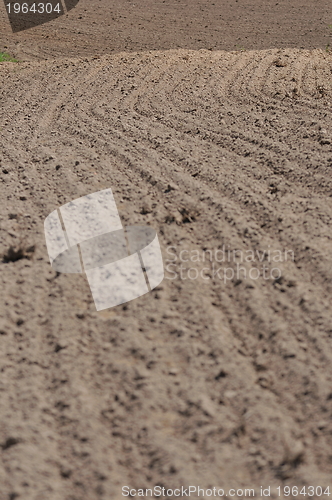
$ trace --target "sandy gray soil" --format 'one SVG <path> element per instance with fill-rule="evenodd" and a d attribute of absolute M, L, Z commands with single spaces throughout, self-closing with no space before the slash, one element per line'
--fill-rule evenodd
<path fill-rule="evenodd" d="M 0 64 L 1 109 L 0 170 L 1 201 L 0 224 L 0 372 L 0 500 L 121 500 L 121 486 L 136 488 L 189 486 L 257 489 L 271 485 L 274 499 L 277 485 L 332 486 L 332 391 L 331 302 L 332 280 L 331 233 L 332 201 L 332 56 L 324 50 L 276 49 L 250 51 L 168 50 L 131 52 L 98 56 Z M 84 275 L 56 274 L 49 264 L 43 229 L 44 218 L 57 207 L 73 199 L 111 186 L 124 224 L 149 224 L 157 230 L 166 266 L 174 252 L 178 259 L 157 290 L 132 302 L 97 313 Z M 265 265 L 280 268 L 281 278 L 253 279 L 241 275 L 224 283 L 212 266 L 236 269 L 236 262 L 184 262 L 185 273 L 173 280 L 171 270 L 179 272 L 179 257 L 223 249 L 262 252 L 289 251 L 292 257 L 272 265 L 265 253 Z M 51 24 L 14 36 L 29 41 L 24 58 L 36 57 L 31 51 L 41 48 L 40 58 L 62 54 L 60 44 L 43 45 L 41 36 L 52 29 Z M 188 268 L 205 269 L 204 278 L 188 279 Z M 261 261 L 243 263 L 247 273 Z M 57 20 L 65 31 L 65 21 Z"/>

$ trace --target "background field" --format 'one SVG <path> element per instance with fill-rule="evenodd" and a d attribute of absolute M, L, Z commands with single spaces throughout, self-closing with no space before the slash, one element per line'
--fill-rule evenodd
<path fill-rule="evenodd" d="M 4 4 L 0 3 L 0 14 L 4 21 L 0 25 L 0 52 L 5 44 L 14 54 L 22 59 L 40 59 L 58 57 L 80 57 L 126 51 L 168 50 L 181 48 L 188 49 L 226 50 L 283 48 L 324 49 L 328 43 L 332 44 L 330 27 L 332 23 L 330 0 L 247 0 L 216 0 L 212 2 L 208 0 L 91 0 L 81 0 L 75 10 L 56 20 L 42 26 L 13 35 L 6 19 L 6 10 Z"/>

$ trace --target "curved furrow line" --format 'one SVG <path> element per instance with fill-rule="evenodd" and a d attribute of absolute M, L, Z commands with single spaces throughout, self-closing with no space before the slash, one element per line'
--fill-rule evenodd
<path fill-rule="evenodd" d="M 287 51 L 278 51 L 274 50 L 268 59 L 267 66 L 265 69 L 265 74 L 260 74 L 258 80 L 253 73 L 249 75 L 245 74 L 240 76 L 239 81 L 248 80 L 248 84 L 238 84 L 230 87 L 230 95 L 236 96 L 240 103 L 244 99 L 252 98 L 246 101 L 249 104 L 256 103 L 267 105 L 269 110 L 277 105 L 281 106 L 286 110 L 291 102 L 293 108 L 303 110 L 303 109 L 312 108 L 317 111 L 317 103 L 315 106 L 310 99 L 302 103 L 299 81 L 299 79 L 301 83 L 303 70 L 306 64 L 304 57 L 297 57 L 293 54 L 293 60 L 287 61 L 285 54 L 287 55 Z M 268 82 L 268 75 L 272 73 L 272 68 L 276 68 L 276 76 L 271 79 L 274 85 L 272 89 L 268 92 L 264 90 Z M 285 89 L 285 85 L 282 85 L 279 93 L 275 88 L 276 82 L 287 81 L 289 89 Z M 278 75 L 277 68 L 280 73 L 280 67 L 285 74 L 282 78 Z M 263 79 L 261 88 L 256 84 Z M 262 73 L 258 64 L 257 72 Z M 243 91 L 239 99 L 239 94 L 243 87 Z M 290 99 L 288 102 L 284 102 L 285 98 Z M 266 53 L 262 60 L 266 60 Z M 281 93 L 281 98 L 276 96 Z M 281 57 L 277 56 L 281 53 Z M 298 70 L 295 69 L 298 65 Z M 214 88 L 219 88 L 215 85 Z"/>
<path fill-rule="evenodd" d="M 75 82 L 70 84 L 67 89 L 64 90 L 49 102 L 47 106 L 47 109 L 40 118 L 39 124 L 38 125 L 34 132 L 34 141 L 41 133 L 45 134 L 49 129 L 51 125 L 54 121 L 54 115 L 59 107 L 67 102 L 68 96 L 72 93 L 79 90 L 81 85 L 88 85 L 91 81 L 95 79 L 97 75 L 106 63 L 107 62 L 103 61 L 97 64 L 79 79 L 75 78 Z"/>
<path fill-rule="evenodd" d="M 142 123 L 144 124 L 144 133 L 140 129 L 141 122 L 136 123 L 135 119 L 131 125 L 130 120 L 123 125 L 120 120 L 114 122 L 113 120 L 112 113 L 103 113 L 98 118 L 96 125 L 98 128 L 98 120 L 103 120 L 103 122 L 108 124 L 112 128 L 116 127 L 132 131 L 133 133 L 138 132 L 140 136 L 135 139 L 143 143 L 146 139 L 146 133 L 150 136 L 147 143 L 150 147 L 158 148 L 159 151 L 164 151 L 168 156 L 168 142 L 164 143 L 158 139 L 154 140 L 151 135 L 154 130 L 157 137 L 167 137 L 171 133 L 172 127 L 162 128 L 159 121 L 149 127 L 149 121 L 146 117 Z M 183 141 L 184 139 L 188 142 L 190 136 L 193 142 L 193 146 L 204 145 L 204 139 L 199 141 L 199 135 L 197 140 L 192 136 L 188 134 L 184 135 L 182 134 L 178 138 Z M 276 156 L 278 153 L 279 155 L 287 153 L 286 147 L 276 152 Z M 216 150 L 222 151 L 220 145 L 216 143 Z M 298 160 L 304 161 L 305 157 L 300 155 Z M 89 118 L 87 116 L 84 120 L 88 123 Z M 300 164 L 298 168 L 303 174 Z M 208 170 L 208 166 L 205 167 L 205 173 Z M 218 140 L 213 142 L 218 143 L 222 141 Z M 199 168 L 199 166 L 196 161 L 196 168 Z M 225 141 L 223 141 L 223 147 L 225 147 Z M 183 153 L 179 153 L 179 155 L 183 157 Z M 235 149 L 229 147 L 228 150 L 233 149 Z M 259 160 L 263 163 L 263 159 Z M 194 168 L 193 164 L 190 168 Z M 227 149 L 223 151 L 226 153 Z"/>
<path fill-rule="evenodd" d="M 126 145 L 133 140 L 133 133 L 128 134 L 127 128 L 121 133 L 118 126 L 115 132 L 103 137 L 98 132 L 99 128 L 97 122 L 95 126 L 95 132 L 93 140 L 91 140 L 91 121 L 89 122 L 90 136 L 87 129 L 84 136 L 80 131 L 80 137 L 86 141 L 90 142 L 98 140 L 99 148 L 103 145 L 107 144 L 107 141 L 112 143 L 112 149 L 108 149 L 113 158 L 116 151 L 130 151 Z M 236 206 L 241 205 L 244 211 L 251 210 L 251 200 L 256 199 L 264 194 L 268 189 L 268 184 L 266 183 L 265 188 L 262 186 L 260 191 L 250 192 L 241 179 L 237 178 L 234 182 L 241 190 L 241 196 L 242 200 L 235 197 L 236 205 L 227 201 L 226 204 L 233 205 L 233 211 L 236 212 Z M 145 157 L 148 164 L 158 165 L 160 161 L 160 152 L 167 158 L 170 156 L 164 150 L 155 152 L 148 141 L 146 141 L 141 137 L 137 137 L 135 146 L 131 149 L 142 158 Z M 269 221 L 274 212 L 274 219 L 282 218 L 282 211 L 286 205 L 282 204 L 279 213 L 275 213 L 275 207 L 269 209 L 265 216 Z M 311 269 L 312 274 L 318 273 L 321 277 L 322 283 L 328 284 L 325 266 L 320 273 L 315 267 Z M 300 250 L 303 244 L 305 233 L 297 242 L 293 240 L 292 243 L 296 251 Z M 321 243 L 318 242 L 316 248 L 313 246 L 313 252 L 319 255 L 319 251 Z M 189 187 L 196 182 L 189 176 L 190 181 L 189 186 L 187 183 L 186 191 L 191 188 Z M 208 165 L 204 165 L 205 176 L 207 176 L 209 169 Z M 179 159 L 173 156 L 173 160 L 177 161 L 177 167 L 181 166 Z M 320 207 L 324 214 L 327 210 L 326 204 Z M 220 195 L 223 191 L 222 186 L 217 183 L 216 187 L 220 189 Z M 159 173 L 159 180 L 161 179 L 162 169 L 160 164 Z M 165 180 L 161 185 L 161 189 L 166 189 Z M 72 129 L 71 133 L 74 135 L 77 134 L 77 130 Z M 170 168 L 165 166 L 168 173 L 170 179 Z M 70 134 L 70 129 L 66 127 L 66 133 Z M 328 235 L 328 225 L 326 225 L 325 231 Z M 130 169 L 132 168 L 133 162 L 129 162 Z M 299 206 L 299 215 L 303 209 Z M 215 191 L 216 199 L 219 191 Z M 324 233 L 320 226 L 319 232 Z M 156 171 L 155 169 L 153 179 L 156 179 L 155 175 Z M 216 185 L 216 180 L 214 177 L 213 181 Z M 175 180 L 175 176 L 171 179 Z M 185 181 L 182 178 L 182 183 Z M 184 172 L 182 167 L 182 174 Z M 227 209 L 225 215 L 227 216 Z M 146 143 L 144 148 L 144 142 Z M 117 149 L 113 149 L 115 146 Z"/>
<path fill-rule="evenodd" d="M 306 70 L 309 66 L 312 59 L 311 54 L 307 54 L 308 61 L 299 56 L 294 61 L 290 61 L 278 59 L 274 66 L 271 65 L 268 75 L 271 81 L 267 78 L 260 95 L 268 103 L 283 104 L 285 110 L 291 103 L 293 109 L 301 113 L 311 109 L 315 111 L 325 109 L 326 103 L 326 99 L 322 100 L 323 95 L 316 92 L 306 92 L 302 82 L 304 78 L 308 79 L 310 75 L 306 75 Z M 324 53 L 319 52 L 320 60 L 325 59 Z M 271 90 L 267 91 L 266 88 L 271 85 Z M 279 74 L 281 71 L 283 74 Z"/>
<path fill-rule="evenodd" d="M 280 151 L 277 152 L 280 153 Z M 181 116 L 181 118 L 182 118 L 182 117 Z"/>
<path fill-rule="evenodd" d="M 110 126 L 112 126 L 112 123 L 110 123 Z"/>

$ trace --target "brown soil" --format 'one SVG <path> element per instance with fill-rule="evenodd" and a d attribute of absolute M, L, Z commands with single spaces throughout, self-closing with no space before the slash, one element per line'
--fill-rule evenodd
<path fill-rule="evenodd" d="M 167 8 L 181 27 L 186 20 L 167 3 L 154 7 L 145 16 L 154 28 L 141 44 L 141 30 L 134 31 L 126 53 L 72 59 L 64 56 L 108 52 L 102 25 L 93 44 L 94 24 L 88 25 L 88 4 L 82 1 L 69 17 L 23 33 L 1 35 L 4 45 L 16 47 L 16 55 L 27 58 L 62 56 L 55 60 L 0 64 L 1 111 L 0 178 L 1 182 L 0 285 L 0 392 L 0 500 L 121 500 L 121 486 L 136 488 L 189 486 L 257 489 L 271 485 L 274 499 L 278 484 L 332 486 L 332 376 L 331 317 L 332 261 L 331 252 L 332 170 L 332 56 L 324 50 L 282 49 L 231 51 L 190 50 L 189 30 L 177 38 L 164 27 L 164 38 L 156 36 Z M 73 199 L 111 186 L 124 224 L 150 224 L 157 230 L 165 261 L 170 258 L 169 246 L 176 247 L 175 253 L 221 249 L 291 251 L 295 258 L 277 264 L 283 275 L 277 279 L 192 279 L 171 279 L 170 271 L 157 290 L 125 305 L 97 313 L 84 275 L 56 274 L 49 265 L 43 230 L 44 218 L 57 207 Z M 257 47 L 296 45 L 296 33 L 289 18 L 284 38 L 265 35 L 259 18 L 254 19 L 261 32 Z M 221 47 L 210 29 L 201 43 L 206 48 Z M 98 1 L 90 18 L 108 21 Z M 73 26 L 86 33 L 86 49 L 79 43 Z M 323 15 L 315 11 L 313 18 L 304 22 L 314 30 L 315 20 Z M 187 49 L 149 51 L 153 47 L 167 49 L 177 44 Z M 119 32 L 114 40 L 114 52 L 122 47 Z M 189 14 L 199 23 L 197 2 Z M 229 28 L 226 49 L 236 40 Z M 183 263 L 201 270 L 207 263 Z M 202 13 L 212 19 L 214 10 L 205 7 Z M 131 29 L 125 18 L 122 39 Z M 297 20 L 305 19 L 304 8 L 298 12 Z M 244 264 L 248 270 L 258 262 Z M 321 31 L 320 47 L 326 42 Z"/>

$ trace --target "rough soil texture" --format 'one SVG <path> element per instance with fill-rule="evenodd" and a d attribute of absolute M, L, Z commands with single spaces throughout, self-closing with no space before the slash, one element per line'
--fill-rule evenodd
<path fill-rule="evenodd" d="M 63 499 L 121 498 L 120 486 L 187 485 L 235 487 L 283 484 L 328 484 L 332 473 L 331 294 L 331 222 L 332 208 L 331 85 L 332 57 L 321 51 L 275 50 L 241 53 L 180 51 L 128 54 L 89 59 L 2 65 L 1 214 L 1 252 L 8 262 L 1 263 L 1 400 L 2 486 L 0 498 Z M 158 232 L 166 260 L 172 257 L 166 249 L 170 244 L 179 250 L 208 249 L 292 249 L 295 260 L 281 263 L 282 280 L 197 280 L 165 279 L 158 290 L 127 304 L 97 314 L 84 276 L 56 274 L 50 267 L 43 236 L 43 219 L 58 205 L 106 187 L 112 187 L 124 224 L 150 223 Z M 23 250 L 17 261 L 9 246 Z"/>
<path fill-rule="evenodd" d="M 0 372 L 0 500 L 121 500 L 121 487 L 146 488 L 159 485 L 171 488 L 192 485 L 203 487 L 248 488 L 270 487 L 287 484 L 332 486 L 332 324 L 331 303 L 332 281 L 331 233 L 332 201 L 332 56 L 324 50 L 286 49 L 239 52 L 179 49 L 4 64 L 0 66 L 1 109 L 0 170 L 1 202 L 0 225 Z M 217 262 L 183 262 L 186 268 L 206 269 L 201 279 L 175 278 L 170 271 L 157 290 L 130 303 L 97 313 L 84 275 L 55 274 L 49 263 L 43 231 L 44 218 L 62 203 L 111 186 L 124 224 L 149 224 L 157 230 L 166 266 L 170 245 L 178 258 L 209 250 L 291 251 L 294 257 L 273 265 L 265 258 L 266 266 L 280 268 L 282 276 L 276 279 L 233 279 L 225 282 L 212 269 Z M 26 55 L 42 41 L 41 35 L 51 30 L 51 24 L 16 36 L 31 40 Z M 246 270 L 263 265 L 257 261 L 242 263 Z M 53 53 L 45 44 L 40 57 Z M 62 50 L 55 41 L 54 55 Z M 65 21 L 57 20 L 65 31 Z M 235 261 L 225 265 L 235 269 Z"/>

